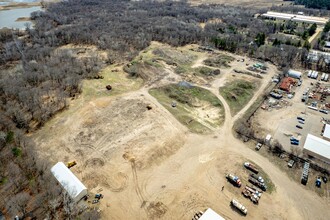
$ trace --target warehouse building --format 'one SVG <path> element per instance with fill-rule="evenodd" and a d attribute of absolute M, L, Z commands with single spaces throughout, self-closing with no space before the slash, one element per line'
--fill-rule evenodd
<path fill-rule="evenodd" d="M 302 73 L 301 72 L 290 69 L 289 71 L 288 69 L 287 76 L 290 77 L 297 79 L 300 79 L 302 77 Z"/>
<path fill-rule="evenodd" d="M 323 134 L 322 135 L 324 139 L 330 141 L 330 125 L 328 124 L 324 124 L 322 131 Z"/>
<path fill-rule="evenodd" d="M 306 138 L 306 140 L 303 149 L 304 154 L 307 154 L 310 158 L 314 158 L 328 165 L 330 165 L 330 142 L 326 140 L 320 138 L 310 134 L 308 134 Z"/>
<path fill-rule="evenodd" d="M 315 23 L 318 25 L 325 25 L 329 19 L 330 18 L 319 17 L 307 16 L 299 14 L 295 14 L 281 13 L 269 11 L 269 12 L 262 14 L 261 16 L 265 18 L 277 20 L 289 20 L 297 22 L 301 22 L 313 24 Z"/>
<path fill-rule="evenodd" d="M 52 172 L 54 176 L 74 201 L 77 202 L 87 195 L 87 189 L 81 182 L 70 170 L 70 169 L 65 166 L 63 162 L 59 162 L 51 168 L 51 172 Z"/>

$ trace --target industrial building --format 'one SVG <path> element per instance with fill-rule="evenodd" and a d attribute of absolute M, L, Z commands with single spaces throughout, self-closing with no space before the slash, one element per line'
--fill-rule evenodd
<path fill-rule="evenodd" d="M 283 79 L 279 87 L 282 91 L 283 90 L 287 92 L 290 92 L 293 85 L 295 85 L 296 82 L 295 79 L 294 79 L 290 77 L 287 77 L 283 78 Z"/>
<path fill-rule="evenodd" d="M 65 166 L 63 162 L 59 162 L 51 168 L 51 171 L 54 176 L 74 201 L 77 202 L 87 195 L 87 189 L 81 182 L 70 170 L 70 169 Z"/>
<path fill-rule="evenodd" d="M 300 79 L 302 77 L 302 73 L 301 72 L 290 69 L 289 71 L 288 69 L 287 76 L 290 77 L 297 79 Z"/>
<path fill-rule="evenodd" d="M 328 64 L 329 62 L 330 64 L 330 53 L 320 51 L 310 50 L 309 54 L 308 55 L 307 59 L 312 62 L 317 63 L 320 58 L 322 57 L 324 58 L 324 62 Z"/>
<path fill-rule="evenodd" d="M 315 23 L 318 25 L 325 25 L 329 19 L 330 18 L 319 17 L 307 16 L 299 14 L 295 14 L 281 13 L 269 11 L 269 12 L 262 14 L 261 16 L 269 19 L 280 20 L 289 20 L 297 22 L 301 22 L 313 24 Z"/>
<path fill-rule="evenodd" d="M 330 165 L 330 142 L 326 140 L 320 138 L 310 134 L 308 134 L 306 138 L 306 140 L 303 149 L 304 154 L 307 154 L 309 157 L 314 158 L 326 164 Z"/>
<path fill-rule="evenodd" d="M 226 220 L 218 214 L 210 208 L 209 207 L 199 219 L 200 220 Z"/>
<path fill-rule="evenodd" d="M 324 139 L 330 141 L 330 125 L 328 124 L 324 124 L 324 126 L 322 130 L 323 131 L 323 135 L 322 135 Z"/>

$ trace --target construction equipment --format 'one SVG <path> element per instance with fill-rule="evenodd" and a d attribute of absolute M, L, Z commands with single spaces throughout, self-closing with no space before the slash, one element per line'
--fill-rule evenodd
<path fill-rule="evenodd" d="M 259 172 L 255 165 L 252 164 L 248 162 L 245 162 L 244 165 L 244 167 L 248 169 L 257 174 L 259 173 Z"/>
<path fill-rule="evenodd" d="M 67 167 L 70 168 L 76 165 L 77 164 L 76 161 L 71 161 L 67 163 Z"/>
<path fill-rule="evenodd" d="M 231 202 L 231 205 L 240 211 L 242 214 L 247 215 L 247 211 L 246 207 L 239 203 L 237 200 L 233 199 Z"/>
<path fill-rule="evenodd" d="M 234 185 L 238 187 L 241 187 L 241 183 L 240 179 L 236 176 L 232 174 L 226 174 L 226 176 L 227 180 L 233 184 Z"/>
<path fill-rule="evenodd" d="M 95 199 L 102 199 L 103 197 L 103 195 L 101 194 L 95 194 Z"/>

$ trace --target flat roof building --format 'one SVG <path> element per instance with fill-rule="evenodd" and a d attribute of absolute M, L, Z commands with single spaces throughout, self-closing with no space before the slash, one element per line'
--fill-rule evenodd
<path fill-rule="evenodd" d="M 323 135 L 324 139 L 329 140 L 330 140 L 330 125 L 329 124 L 325 124 L 323 130 Z"/>
<path fill-rule="evenodd" d="M 330 165 L 330 142 L 326 140 L 320 138 L 310 134 L 308 134 L 306 138 L 306 139 L 303 150 L 306 155 L 307 153 L 307 155 L 317 159 L 329 165 Z"/>
<path fill-rule="evenodd" d="M 65 166 L 63 162 L 59 162 L 51 168 L 51 172 L 52 172 L 54 176 L 62 186 L 67 192 L 72 199 L 76 202 L 77 202 L 82 199 L 86 194 L 87 196 L 87 189 L 77 177 Z"/>
<path fill-rule="evenodd" d="M 262 17 L 273 19 L 286 20 L 290 20 L 298 22 L 312 23 L 311 24 L 315 23 L 318 25 L 324 25 L 328 22 L 329 18 L 321 17 L 307 16 L 299 14 L 294 14 L 282 13 L 269 11 L 266 13 L 262 14 Z"/>
<path fill-rule="evenodd" d="M 209 207 L 199 219 L 200 220 L 226 220 L 218 214 L 210 208 Z"/>

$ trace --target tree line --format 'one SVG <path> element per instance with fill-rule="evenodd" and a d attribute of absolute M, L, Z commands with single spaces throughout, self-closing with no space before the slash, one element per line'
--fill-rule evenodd
<path fill-rule="evenodd" d="M 296 4 L 300 4 L 306 6 L 307 8 L 322 9 L 330 10 L 330 1 L 328 0 L 296 0 L 294 1 Z"/>

